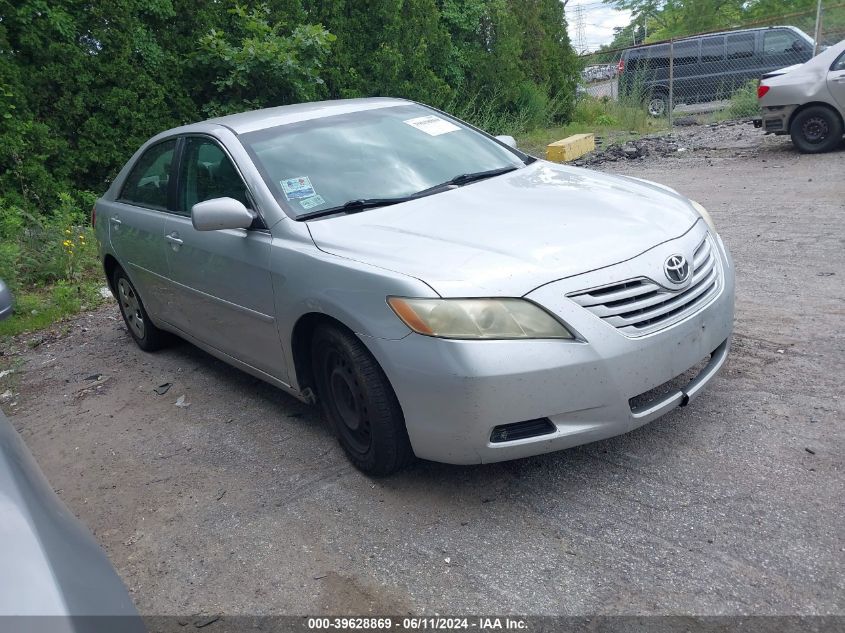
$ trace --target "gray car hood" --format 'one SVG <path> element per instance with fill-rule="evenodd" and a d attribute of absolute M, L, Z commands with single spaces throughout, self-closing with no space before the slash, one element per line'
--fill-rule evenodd
<path fill-rule="evenodd" d="M 308 223 L 316 247 L 327 252 L 412 276 L 425 282 L 442 296 L 521 296 L 546 283 L 627 260 L 663 242 L 683 235 L 699 218 L 686 199 L 666 188 L 642 181 L 539 161 L 507 174 L 401 204 Z"/>

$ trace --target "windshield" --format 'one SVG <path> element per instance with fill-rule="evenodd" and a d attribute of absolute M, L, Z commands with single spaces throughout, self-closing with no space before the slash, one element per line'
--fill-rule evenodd
<path fill-rule="evenodd" d="M 524 166 L 520 155 L 456 120 L 419 105 L 409 104 L 350 113 L 279 126 L 242 135 L 241 140 L 279 203 L 294 217 L 342 206 L 352 201 L 406 197 L 437 186 L 461 175 Z"/>

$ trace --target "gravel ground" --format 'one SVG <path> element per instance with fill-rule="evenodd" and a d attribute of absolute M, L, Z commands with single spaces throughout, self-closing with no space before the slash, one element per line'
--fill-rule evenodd
<path fill-rule="evenodd" d="M 0 391 L 10 390 L 3 405 L 64 501 L 96 533 L 144 614 L 494 613 L 574 614 L 842 614 L 845 608 L 842 405 L 840 398 L 845 372 L 843 218 L 845 211 L 845 150 L 821 156 L 798 156 L 786 139 L 763 137 L 750 125 L 680 128 L 674 144 L 686 150 L 600 163 L 596 168 L 667 183 L 709 208 L 735 258 L 738 278 L 735 348 L 723 372 L 694 404 L 627 435 L 551 455 L 495 465 L 462 468 L 423 462 L 390 479 L 372 481 L 350 467 L 316 411 L 185 344 L 150 356 L 132 345 L 114 303 L 43 332 L 6 343 L 1 363 L 16 370 L 0 380 Z M 173 385 L 161 396 L 153 388 L 168 382 Z M 190 407 L 174 406 L 182 394 Z"/>

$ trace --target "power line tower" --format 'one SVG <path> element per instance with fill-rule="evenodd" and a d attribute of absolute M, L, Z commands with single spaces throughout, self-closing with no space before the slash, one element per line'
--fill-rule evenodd
<path fill-rule="evenodd" d="M 575 12 L 576 24 L 576 37 L 577 47 L 579 54 L 584 54 L 586 51 L 586 39 L 585 32 L 584 13 L 582 5 L 575 5 L 576 14 Z"/>

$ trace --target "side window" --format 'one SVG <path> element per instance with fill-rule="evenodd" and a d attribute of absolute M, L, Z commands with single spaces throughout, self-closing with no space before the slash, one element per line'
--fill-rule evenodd
<path fill-rule="evenodd" d="M 179 212 L 189 216 L 193 205 L 206 200 L 223 197 L 228 197 L 238 200 L 250 209 L 251 206 L 244 183 L 229 157 L 214 140 L 202 137 L 188 137 L 185 144 L 182 162 L 182 176 L 179 194 Z"/>
<path fill-rule="evenodd" d="M 725 57 L 725 36 L 714 36 L 701 39 L 701 59 L 702 63 L 715 62 L 723 61 Z"/>
<path fill-rule="evenodd" d="M 674 44 L 673 49 L 674 60 L 672 64 L 677 65 L 697 64 L 699 56 L 699 43 L 698 39 L 693 41 L 684 41 Z"/>
<path fill-rule="evenodd" d="M 845 53 L 843 53 L 833 64 L 831 67 L 831 71 L 840 71 L 845 70 Z"/>
<path fill-rule="evenodd" d="M 651 46 L 647 51 L 647 58 L 646 62 L 649 69 L 667 68 L 669 64 L 669 48 L 668 44 Z"/>
<path fill-rule="evenodd" d="M 129 174 L 120 194 L 120 200 L 141 206 L 162 209 L 167 209 L 168 190 L 171 166 L 176 145 L 176 140 L 172 139 L 158 144 L 148 149 L 138 160 Z"/>
<path fill-rule="evenodd" d="M 754 53 L 754 43 L 755 37 L 753 33 L 749 34 L 743 34 L 727 35 L 727 59 L 737 59 L 753 57 Z"/>
<path fill-rule="evenodd" d="M 780 55 L 798 50 L 802 50 L 803 46 L 799 38 L 793 33 L 783 30 L 773 30 L 764 32 L 763 47 L 763 51 L 765 55 Z"/>

